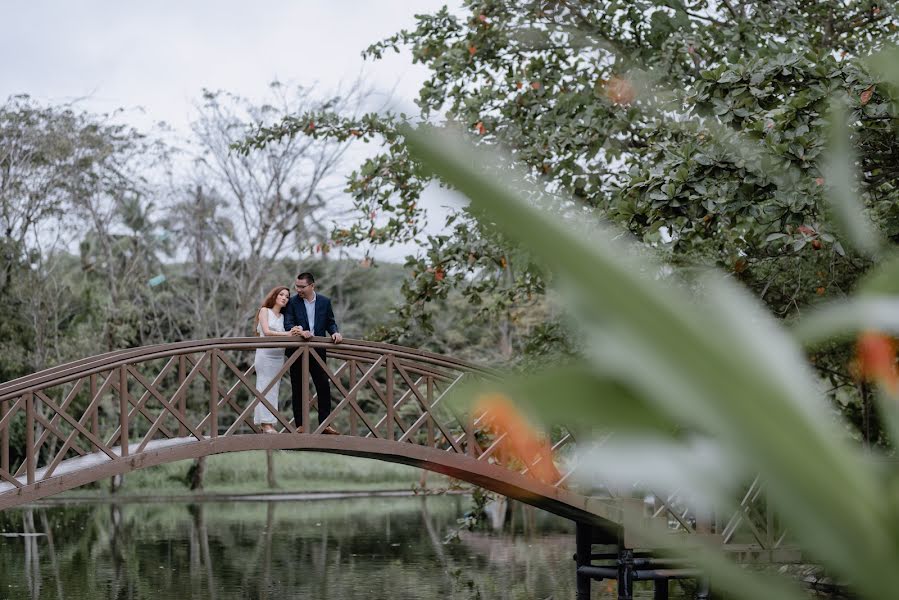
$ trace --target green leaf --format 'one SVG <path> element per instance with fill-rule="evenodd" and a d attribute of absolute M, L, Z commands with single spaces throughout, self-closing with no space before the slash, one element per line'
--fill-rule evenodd
<path fill-rule="evenodd" d="M 871 269 L 859 282 L 857 297 L 850 300 L 829 304 L 819 308 L 799 321 L 794 330 L 796 337 L 804 344 L 812 346 L 828 341 L 844 341 L 852 338 L 866 330 L 876 330 L 893 335 L 899 335 L 899 254 L 893 254 L 882 262 Z"/>
<path fill-rule="evenodd" d="M 613 430 L 617 432 L 651 432 L 669 437 L 682 428 L 677 422 L 666 418 L 631 389 L 611 377 L 601 375 L 587 365 L 568 365 L 536 374 L 507 378 L 498 383 L 494 382 L 473 383 L 459 389 L 450 401 L 467 403 L 471 397 L 497 392 L 503 393 L 535 414 L 542 422 L 550 424 L 564 424 L 585 431 Z M 582 419 L 572 422 L 571 415 L 582 415 Z"/>
<path fill-rule="evenodd" d="M 899 296 L 899 254 L 894 254 L 877 265 L 868 272 L 860 281 L 858 285 L 858 290 L 859 294 L 867 296 L 877 296 L 892 295 Z"/>
<path fill-rule="evenodd" d="M 829 341 L 845 341 L 853 338 L 865 330 L 876 330 L 899 337 L 899 298 L 870 296 L 861 298 L 830 303 L 815 310 L 802 318 L 793 328 L 794 335 L 802 343 L 808 346 L 812 346 Z"/>
<path fill-rule="evenodd" d="M 899 574 L 891 566 L 895 555 L 892 535 L 883 528 L 887 507 L 871 471 L 833 428 L 797 349 L 766 313 L 722 279 L 706 281 L 711 300 L 701 307 L 672 286 L 665 287 L 645 274 L 659 271 L 650 261 L 624 258 L 629 251 L 611 240 L 614 232 L 580 227 L 577 220 L 561 221 L 519 199 L 527 193 L 506 184 L 494 157 L 460 142 L 458 137 L 407 131 L 411 150 L 422 162 L 471 199 L 515 239 L 527 245 L 553 271 L 563 277 L 582 307 L 581 315 L 613 321 L 621 334 L 616 342 L 629 342 L 624 358 L 617 363 L 627 384 L 635 386 L 662 413 L 704 430 L 713 431 L 760 469 L 784 518 L 792 524 L 807 550 L 848 578 L 865 571 L 865 581 L 858 581 L 858 588 L 874 598 L 878 590 L 899 588 Z M 864 548 L 847 546 L 845 539 L 865 539 Z M 667 390 L 658 384 L 661 377 L 670 380 Z"/>
<path fill-rule="evenodd" d="M 882 78 L 893 86 L 899 87 L 899 47 L 891 46 L 869 57 L 862 61 L 872 72 Z"/>
<path fill-rule="evenodd" d="M 860 188 L 857 180 L 855 154 L 849 142 L 848 117 L 844 101 L 835 100 L 831 103 L 830 120 L 830 135 L 831 139 L 826 169 L 827 197 L 832 208 L 835 225 L 841 230 L 848 242 L 859 251 L 870 256 L 876 256 L 883 244 L 878 232 L 865 215 L 864 206 L 858 196 Z"/>
<path fill-rule="evenodd" d="M 679 538 L 663 533 L 648 533 L 646 541 L 647 546 L 663 548 L 668 547 L 672 553 L 688 559 L 698 565 L 709 577 L 711 590 L 726 590 L 729 598 L 740 600 L 803 600 L 807 598 L 807 594 L 793 583 L 777 575 L 748 569 L 732 562 L 705 544 L 693 540 L 688 536 Z M 625 520 L 625 525 L 637 526 L 639 522 L 635 519 Z"/>

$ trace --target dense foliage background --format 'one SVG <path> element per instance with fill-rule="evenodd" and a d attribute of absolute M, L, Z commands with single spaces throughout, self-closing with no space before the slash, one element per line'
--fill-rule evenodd
<path fill-rule="evenodd" d="M 346 145 L 308 140 L 287 141 L 250 157 L 236 157 L 229 148 L 251 125 L 310 101 L 305 91 L 273 87 L 271 103 L 260 107 L 224 93 L 207 92 L 198 108 L 190 139 L 173 141 L 155 131 L 152 137 L 118 124 L 115 116 L 90 114 L 70 106 L 44 106 L 24 96 L 9 99 L 0 108 L 0 219 L 3 259 L 0 275 L 0 379 L 6 380 L 65 361 L 113 349 L 166 341 L 252 334 L 252 318 L 264 294 L 274 285 L 290 285 L 299 269 L 317 273 L 322 291 L 334 298 L 345 332 L 357 337 L 383 319 L 383 313 L 397 301 L 401 269 L 386 267 L 376 273 L 344 255 L 311 254 L 331 223 L 323 205 L 334 196 L 332 177 Z"/>
<path fill-rule="evenodd" d="M 400 126 L 409 122 L 461 128 L 477 145 L 506 148 L 532 179 L 581 201 L 586 212 L 622 226 L 687 277 L 712 266 L 724 269 L 750 289 L 778 317 L 792 321 L 811 305 L 850 293 L 872 261 L 845 242 L 823 199 L 832 183 L 825 158 L 831 97 L 844 97 L 850 113 L 851 139 L 863 180 L 860 194 L 870 218 L 888 239 L 898 240 L 895 93 L 857 60 L 896 39 L 899 19 L 894 7 L 870 1 L 676 1 L 520 2 L 469 0 L 461 10 L 419 16 L 417 27 L 370 46 L 365 53 L 375 59 L 402 46 L 431 71 L 417 99 L 420 115 L 379 114 L 349 120 L 333 113 L 293 115 L 275 126 L 259 129 L 244 150 L 300 135 L 339 140 L 359 138 L 379 145 L 380 151 L 351 174 L 347 189 L 355 198 L 359 222 L 333 231 L 334 240 L 362 244 L 403 240 L 420 235 L 427 217 L 416 200 L 431 178 L 408 153 Z M 387 338 L 409 344 L 408 322 L 428 324 L 437 314 L 435 300 L 457 292 L 470 302 L 473 312 L 503 328 L 507 354 L 570 352 L 578 328 L 566 328 L 558 311 L 544 311 L 534 323 L 518 327 L 520 316 L 552 303 L 552 279 L 520 248 L 467 208 L 451 215 L 441 235 L 428 236 L 426 252 L 407 260 L 409 274 L 396 328 L 383 332 Z M 857 427 L 856 436 L 875 443 L 881 436 L 866 388 L 853 376 L 849 346 L 833 345 L 816 349 L 812 359 L 824 387 Z"/>

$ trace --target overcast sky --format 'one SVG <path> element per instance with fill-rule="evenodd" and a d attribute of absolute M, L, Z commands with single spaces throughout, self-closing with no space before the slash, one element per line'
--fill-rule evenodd
<path fill-rule="evenodd" d="M 394 104 L 414 113 L 412 101 L 427 71 L 419 65 L 412 65 L 408 54 L 389 54 L 381 61 L 363 61 L 359 53 L 368 45 L 414 24 L 414 14 L 437 11 L 448 0 L 286 0 L 251 2 L 232 0 L 157 0 L 149 3 L 102 0 L 12 1 L 0 1 L 0 98 L 26 92 L 42 102 L 59 103 L 77 100 L 80 107 L 101 113 L 126 108 L 123 118 L 142 129 L 163 120 L 179 131 L 186 131 L 192 108 L 203 88 L 227 90 L 253 99 L 264 97 L 268 83 L 276 79 L 286 83 L 320 86 L 325 93 L 361 74 L 369 85 L 393 96 Z M 402 252 L 384 253 L 385 257 L 398 258 Z"/>
<path fill-rule="evenodd" d="M 3 58 L 0 94 L 28 93 L 43 101 L 59 102 L 85 98 L 80 105 L 95 111 L 142 107 L 151 121 L 163 120 L 182 128 L 202 88 L 223 89 L 250 97 L 261 96 L 272 79 L 309 85 L 317 82 L 323 89 L 333 89 L 339 82 L 353 79 L 361 72 L 369 82 L 386 91 L 396 88 L 395 96 L 410 103 L 426 71 L 419 65 L 412 65 L 408 55 L 389 54 L 385 60 L 365 63 L 359 53 L 368 45 L 414 23 L 414 13 L 436 11 L 446 0 L 291 0 L 252 2 L 232 0 L 158 0 L 151 2 L 126 2 L 109 0 L 47 1 L 0 2 L 0 54 Z"/>

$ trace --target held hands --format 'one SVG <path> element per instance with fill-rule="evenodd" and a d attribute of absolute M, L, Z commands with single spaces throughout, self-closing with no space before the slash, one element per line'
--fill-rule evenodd
<path fill-rule="evenodd" d="M 306 339 L 313 337 L 313 333 L 307 330 L 303 330 L 301 326 L 295 326 L 289 330 L 289 334 L 292 336 L 300 336 Z M 341 342 L 343 338 L 341 333 L 335 331 L 331 336 L 332 341 L 336 344 Z"/>
<path fill-rule="evenodd" d="M 304 339 L 308 339 L 314 336 L 312 332 L 307 330 L 303 330 L 301 326 L 295 326 L 289 331 L 290 335 L 303 337 Z"/>

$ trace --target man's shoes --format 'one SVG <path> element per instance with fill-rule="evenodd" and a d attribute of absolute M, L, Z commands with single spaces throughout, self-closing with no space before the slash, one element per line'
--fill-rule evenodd
<path fill-rule="evenodd" d="M 300 434 L 304 433 L 304 428 L 303 426 L 299 426 L 297 427 L 296 428 L 296 433 Z"/>
<path fill-rule="evenodd" d="M 329 426 L 325 427 L 322 431 L 323 434 L 334 435 L 340 435 L 340 432 L 333 427 L 329 425 Z"/>

